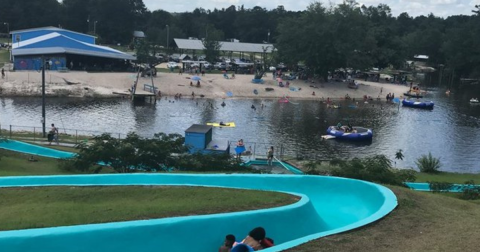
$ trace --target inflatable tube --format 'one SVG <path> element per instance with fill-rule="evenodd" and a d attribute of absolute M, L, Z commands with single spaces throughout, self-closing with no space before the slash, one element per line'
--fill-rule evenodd
<path fill-rule="evenodd" d="M 417 102 L 404 99 L 402 101 L 403 106 L 408 107 L 424 109 L 433 109 L 434 105 L 435 104 L 431 101 L 425 102 Z"/>
<path fill-rule="evenodd" d="M 345 131 L 341 129 L 337 129 L 337 127 L 335 126 L 330 126 L 327 130 L 327 134 L 333 136 L 337 139 L 346 140 L 357 141 L 361 141 L 372 140 L 373 135 L 373 131 L 371 129 L 360 127 L 354 126 L 354 132 L 345 132 Z"/>

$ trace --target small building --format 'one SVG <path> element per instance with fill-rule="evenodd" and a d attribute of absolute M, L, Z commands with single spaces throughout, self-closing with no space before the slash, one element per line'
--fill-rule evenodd
<path fill-rule="evenodd" d="M 195 153 L 200 152 L 205 154 L 210 153 L 214 153 L 221 154 L 230 152 L 230 143 L 226 140 L 212 140 L 213 132 L 213 127 L 209 125 L 194 124 L 185 131 L 185 145 L 189 147 L 189 153 Z"/>
<path fill-rule="evenodd" d="M 43 27 L 39 28 L 11 31 L 12 39 L 12 55 L 15 70 L 40 70 L 42 66 L 42 57 L 44 57 L 46 69 L 53 70 L 78 69 L 79 70 L 113 70 L 127 68 L 130 60 L 136 60 L 135 56 L 104 46 L 96 45 L 95 42 L 96 37 L 86 34 L 76 32 L 55 27 Z"/>

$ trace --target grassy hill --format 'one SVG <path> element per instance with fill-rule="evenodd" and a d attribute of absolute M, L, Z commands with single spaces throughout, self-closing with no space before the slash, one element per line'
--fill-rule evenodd
<path fill-rule="evenodd" d="M 478 251 L 480 246 L 480 207 L 476 204 L 438 194 L 418 192 L 398 187 L 390 187 L 397 196 L 399 206 L 391 213 L 379 221 L 367 226 L 349 232 L 318 239 L 298 247 L 288 250 L 289 252 L 328 251 L 356 252 L 361 251 L 389 252 L 406 251 L 412 252 L 419 251 L 447 251 L 451 252 Z"/>

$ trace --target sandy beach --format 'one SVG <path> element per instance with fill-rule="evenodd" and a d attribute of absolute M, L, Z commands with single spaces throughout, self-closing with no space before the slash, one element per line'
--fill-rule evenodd
<path fill-rule="evenodd" d="M 227 79 L 221 74 L 206 74 L 200 77 L 201 87 L 190 86 L 192 74 L 185 73 L 181 75 L 176 72 L 170 73 L 159 72 L 157 76 L 153 78 L 154 85 L 158 88 L 163 96 L 173 96 L 180 93 L 184 97 L 191 97 L 194 92 L 195 97 L 216 98 L 278 98 L 286 96 L 295 99 L 335 99 L 344 98 L 347 94 L 353 98 L 361 99 L 365 95 L 375 98 L 379 97 L 384 99 L 387 93 L 394 93 L 398 98 L 409 89 L 405 86 L 385 83 L 369 82 L 358 80 L 359 88 L 355 90 L 348 88 L 346 82 L 313 83 L 300 80 L 290 80 L 290 88 L 280 87 L 269 72 L 264 78 L 264 84 L 255 84 L 251 83 L 253 75 L 237 74 L 234 79 Z M 70 97 L 112 97 L 119 96 L 113 92 L 126 93 L 136 79 L 136 73 L 90 73 L 82 71 L 71 71 L 67 72 L 47 71 L 45 75 L 46 91 L 47 96 Z M 33 71 L 19 71 L 15 72 L 6 72 L 6 77 L 0 80 L 0 96 L 41 96 L 41 72 Z M 140 77 L 138 83 L 138 88 L 143 90 L 144 84 L 151 85 L 151 77 Z M 273 91 L 266 91 L 266 88 L 273 88 Z M 257 89 L 257 95 L 253 91 Z"/>

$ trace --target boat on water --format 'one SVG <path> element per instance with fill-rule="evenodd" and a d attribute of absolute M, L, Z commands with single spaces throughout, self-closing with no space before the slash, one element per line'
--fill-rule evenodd
<path fill-rule="evenodd" d="M 357 141 L 363 141 L 372 140 L 373 134 L 373 133 L 372 129 L 362 127 L 354 126 L 352 131 L 350 132 L 347 131 L 347 127 L 343 126 L 343 127 L 338 128 L 335 126 L 330 126 L 327 130 L 327 135 L 332 136 L 336 139 L 344 140 Z"/>
<path fill-rule="evenodd" d="M 470 98 L 470 103 L 479 103 L 479 102 L 478 98 L 472 98 L 471 100 Z"/>
<path fill-rule="evenodd" d="M 422 109 L 433 109 L 434 105 L 435 104 L 431 101 L 414 101 L 403 99 L 402 101 L 402 105 L 405 107 L 419 108 Z"/>

